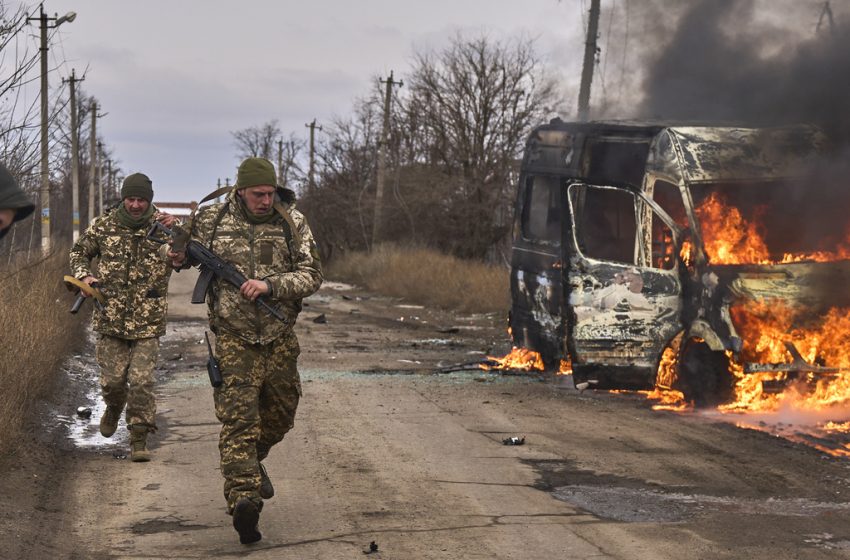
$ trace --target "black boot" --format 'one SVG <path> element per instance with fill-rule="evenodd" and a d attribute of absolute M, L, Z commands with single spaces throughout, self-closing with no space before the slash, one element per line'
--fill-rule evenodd
<path fill-rule="evenodd" d="M 237 501 L 232 513 L 233 517 L 233 526 L 239 534 L 241 544 L 250 544 L 261 540 L 262 536 L 257 527 L 259 516 L 259 509 L 257 505 L 247 498 L 242 498 Z"/>

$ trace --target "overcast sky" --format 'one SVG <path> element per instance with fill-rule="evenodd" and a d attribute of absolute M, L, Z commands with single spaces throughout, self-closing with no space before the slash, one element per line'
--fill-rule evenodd
<path fill-rule="evenodd" d="M 558 73 L 571 97 L 577 84 L 583 52 L 583 20 L 587 7 L 586 0 L 325 0 L 305 1 L 215 0 L 45 0 L 48 14 L 76 11 L 76 21 L 62 25 L 51 45 L 51 61 L 66 62 L 51 74 L 51 88 L 75 68 L 79 76 L 88 67 L 82 89 L 100 99 L 105 117 L 99 121 L 99 133 L 113 150 L 124 172 L 146 172 L 152 179 L 158 200 L 197 200 L 214 188 L 218 178 L 234 177 L 237 164 L 231 132 L 278 118 L 284 136 L 291 132 L 307 137 L 306 124 L 315 117 L 319 123 L 350 112 L 354 99 L 369 92 L 370 81 L 393 70 L 403 80 L 414 50 L 440 48 L 457 32 L 472 36 L 483 32 L 496 39 L 529 36 L 535 38 L 539 54 Z M 575 101 L 568 98 L 566 106 L 575 108 Z"/>

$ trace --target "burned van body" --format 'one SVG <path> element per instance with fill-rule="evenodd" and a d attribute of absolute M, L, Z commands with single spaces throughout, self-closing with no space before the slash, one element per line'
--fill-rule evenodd
<path fill-rule="evenodd" d="M 518 188 L 512 257 L 510 328 L 515 345 L 540 352 L 546 362 L 570 359 L 576 382 L 621 388 L 650 388 L 657 383 L 674 385 L 693 399 L 721 399 L 732 386 L 727 369 L 730 358 L 739 358 L 744 345 L 732 316 L 734 307 L 745 300 L 778 301 L 809 308 L 814 317 L 820 309 L 850 302 L 850 261 L 837 258 L 817 263 L 807 256 L 823 250 L 823 242 L 840 243 L 832 223 L 807 236 L 794 226 L 802 216 L 799 196 L 812 197 L 810 187 L 800 189 L 800 177 L 817 164 L 826 141 L 817 129 L 807 126 L 754 128 L 612 123 L 565 123 L 557 119 L 533 131 L 526 145 Z M 759 230 L 759 254 L 750 254 L 745 244 L 758 236 L 746 230 L 749 218 L 765 219 L 776 226 Z M 676 379 L 656 379 L 664 351 L 675 351 Z M 788 369 L 824 370 L 825 366 L 803 365 L 790 348 Z M 717 223 L 743 237 L 725 247 Z M 751 369 L 783 368 L 783 364 L 752 364 Z M 802 256 L 787 263 L 789 253 Z M 744 254 L 727 255 L 730 249 Z"/>

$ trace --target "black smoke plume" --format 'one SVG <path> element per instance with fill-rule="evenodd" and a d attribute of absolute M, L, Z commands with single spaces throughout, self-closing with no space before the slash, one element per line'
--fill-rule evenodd
<path fill-rule="evenodd" d="M 817 34 L 813 24 L 808 39 L 759 20 L 759 10 L 775 10 L 781 15 L 785 2 L 756 2 L 752 0 L 698 0 L 690 3 L 669 35 L 670 41 L 650 60 L 644 83 L 644 102 L 639 112 L 643 118 L 712 122 L 725 121 L 762 126 L 806 122 L 820 126 L 838 146 L 850 145 L 850 26 L 839 23 L 833 28 L 825 24 Z M 813 20 L 817 4 L 812 4 Z"/>

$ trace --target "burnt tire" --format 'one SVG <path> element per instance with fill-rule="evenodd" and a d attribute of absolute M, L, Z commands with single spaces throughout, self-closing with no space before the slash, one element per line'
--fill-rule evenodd
<path fill-rule="evenodd" d="M 711 350 L 705 342 L 690 339 L 681 350 L 678 361 L 677 384 L 676 388 L 683 393 L 686 400 L 694 403 L 694 407 L 701 408 L 716 406 L 728 401 L 731 397 L 733 392 L 733 377 L 729 370 L 729 359 L 725 353 Z"/>

